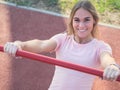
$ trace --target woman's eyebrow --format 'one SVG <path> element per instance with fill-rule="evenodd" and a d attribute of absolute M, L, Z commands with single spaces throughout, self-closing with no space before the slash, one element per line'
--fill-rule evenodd
<path fill-rule="evenodd" d="M 74 17 L 73 19 L 80 19 L 78 17 Z"/>
<path fill-rule="evenodd" d="M 79 19 L 79 17 L 75 17 L 72 19 Z M 86 19 L 92 18 L 90 17 L 83 17 Z"/>
<path fill-rule="evenodd" d="M 90 17 L 84 17 L 87 19 L 92 18 Z"/>

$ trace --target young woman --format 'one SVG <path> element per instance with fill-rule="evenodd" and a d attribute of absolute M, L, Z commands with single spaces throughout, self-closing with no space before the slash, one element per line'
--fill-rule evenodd
<path fill-rule="evenodd" d="M 9 42 L 5 44 L 4 49 L 5 52 L 11 54 L 11 55 L 15 55 L 17 50 L 20 49 L 36 53 L 47 52 L 56 52 L 56 58 L 62 60 L 74 63 L 75 64 L 85 65 L 86 66 L 96 68 L 100 66 L 102 66 L 104 69 L 103 79 L 112 81 L 116 80 L 119 75 L 120 75 L 120 71 L 119 68 L 114 59 L 112 56 L 112 51 L 110 46 L 106 43 L 102 41 L 97 40 L 94 36 L 95 36 L 96 29 L 98 22 L 99 19 L 95 9 L 91 2 L 87 0 L 84 0 L 79 2 L 74 6 L 70 15 L 67 31 L 66 33 L 62 33 L 55 35 L 51 38 L 47 40 L 40 40 L 34 39 L 36 40 L 31 40 L 23 42 L 21 41 Z M 56 67 L 52 82 L 49 88 L 49 90 L 91 90 L 93 81 L 94 81 L 94 76 L 80 72 L 68 69 L 62 67 L 56 66 Z"/>

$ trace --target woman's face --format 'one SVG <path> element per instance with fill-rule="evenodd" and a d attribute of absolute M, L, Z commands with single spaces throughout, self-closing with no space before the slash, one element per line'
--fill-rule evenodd
<path fill-rule="evenodd" d="M 93 25 L 95 22 L 92 15 L 91 14 L 91 13 L 86 10 L 82 8 L 81 8 L 79 9 L 75 12 L 75 13 L 73 17 L 73 27 L 75 34 L 76 37 L 82 39 L 87 39 L 88 37 L 88 39 L 92 36 L 91 32 L 93 29 Z"/>

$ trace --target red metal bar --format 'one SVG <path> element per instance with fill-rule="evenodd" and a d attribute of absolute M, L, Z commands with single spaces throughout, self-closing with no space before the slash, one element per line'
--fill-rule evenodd
<path fill-rule="evenodd" d="M 63 61 L 57 59 L 42 55 L 29 52 L 21 50 L 17 51 L 17 54 L 15 55 L 20 56 L 34 60 L 43 62 L 51 64 L 56 65 L 67 68 L 79 71 L 90 74 L 95 75 L 101 77 L 103 77 L 103 71 L 101 70 L 99 70 L 92 68 L 80 65 L 67 62 Z M 5 52 L 3 50 L 3 46 L 0 46 L 0 51 Z M 120 81 L 120 77 L 118 77 L 117 81 Z"/>

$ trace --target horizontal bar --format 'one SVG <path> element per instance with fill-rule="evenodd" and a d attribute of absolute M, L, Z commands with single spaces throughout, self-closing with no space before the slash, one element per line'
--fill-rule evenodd
<path fill-rule="evenodd" d="M 68 62 L 67 62 L 60 60 L 54 58 L 39 54 L 33 53 L 26 51 L 22 50 L 18 50 L 16 54 L 18 56 L 19 56 L 31 59 L 32 60 L 34 60 L 44 62 L 49 64 L 56 65 L 70 69 L 71 69 L 82 72 L 89 74 L 95 75 L 101 77 L 102 79 L 103 75 L 103 72 L 104 71 L 93 68 L 88 67 L 81 65 L 75 64 Z M 5 52 L 3 50 L 3 46 L 0 46 L 0 51 Z M 119 78 L 118 76 L 117 81 L 120 81 L 120 77 Z"/>

